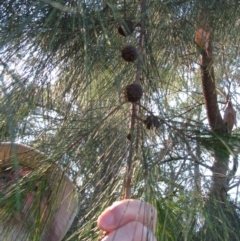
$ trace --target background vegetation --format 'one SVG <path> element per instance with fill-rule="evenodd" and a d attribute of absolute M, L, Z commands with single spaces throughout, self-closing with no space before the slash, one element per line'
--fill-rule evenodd
<path fill-rule="evenodd" d="M 205 0 L 140 0 L 107 0 L 103 1 L 83 0 L 2 0 L 0 4 L 0 141 L 20 141 L 48 154 L 48 163 L 59 163 L 76 185 L 79 195 L 79 213 L 65 240 L 95 240 L 99 237 L 96 220 L 100 212 L 114 201 L 128 196 L 150 202 L 158 209 L 157 240 L 164 241 L 240 240 L 239 194 L 238 190 L 240 178 L 238 169 L 239 147 L 239 128 L 234 126 L 232 133 L 228 132 L 223 112 L 228 100 L 239 115 L 239 76 L 239 53 L 240 9 L 238 0 L 213 1 Z M 122 93 L 126 86 L 134 81 L 141 84 L 144 92 L 140 102 L 133 104 L 123 102 Z M 128 44 L 138 47 L 139 59 L 132 63 L 125 62 L 121 56 L 121 49 Z M 118 28 L 127 19 L 131 19 L 137 25 L 134 33 L 126 37 L 119 35 Z M 159 123 L 159 128 L 148 129 L 144 123 L 145 117 L 155 115 Z M 202 46 L 195 38 L 200 28 L 210 35 Z"/>

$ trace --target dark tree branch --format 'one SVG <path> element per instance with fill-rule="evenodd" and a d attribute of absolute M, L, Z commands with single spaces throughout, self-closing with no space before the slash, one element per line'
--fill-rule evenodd
<path fill-rule="evenodd" d="M 226 133 L 226 128 L 223 122 L 223 120 L 220 113 L 217 101 L 217 92 L 215 84 L 214 70 L 212 64 L 212 52 L 211 43 L 209 43 L 209 46 L 207 50 L 202 50 L 201 57 L 201 73 L 202 85 L 205 102 L 209 124 L 212 130 L 216 133 Z"/>
<path fill-rule="evenodd" d="M 125 187 L 124 199 L 129 199 L 131 196 L 131 188 L 132 172 L 133 152 L 134 152 L 133 148 L 134 134 L 135 124 L 137 117 L 137 107 L 135 103 L 132 103 L 131 110 L 130 132 L 130 143 L 128 157 L 126 171 L 126 176 L 124 185 Z M 142 0 L 141 9 L 142 14 L 141 23 L 140 22 L 141 29 L 139 43 L 139 58 L 138 58 L 136 74 L 135 83 L 140 84 L 141 76 L 142 72 L 143 58 L 144 45 L 145 33 L 145 18 L 146 4 L 145 0 Z"/>
<path fill-rule="evenodd" d="M 224 123 L 218 106 L 217 99 L 217 92 L 215 84 L 214 69 L 213 70 L 212 47 L 210 39 L 209 37 L 206 42 L 201 52 L 201 67 L 200 65 L 201 73 L 202 85 L 206 108 L 208 120 L 211 129 L 214 133 L 223 135 L 227 135 L 227 129 Z M 212 185 L 210 193 L 218 200 L 224 202 L 226 201 L 227 193 L 227 172 L 229 159 L 224 142 L 223 144 L 219 138 L 218 145 L 218 149 L 215 148 L 214 154 L 215 156 L 215 160 L 212 167 L 213 172 L 212 181 Z"/>

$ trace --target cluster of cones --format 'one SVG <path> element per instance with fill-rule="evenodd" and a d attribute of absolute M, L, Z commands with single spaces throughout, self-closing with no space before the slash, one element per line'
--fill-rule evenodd
<path fill-rule="evenodd" d="M 140 100 L 143 94 L 143 91 L 141 85 L 135 82 L 132 83 L 126 86 L 123 92 L 123 100 L 126 102 L 136 103 Z M 135 46 L 131 45 L 126 45 L 122 50 L 122 58 L 127 62 L 133 62 L 138 59 L 139 55 L 138 51 Z M 137 26 L 133 21 L 129 20 L 125 20 L 118 28 L 118 30 L 119 34 L 125 37 L 126 37 L 132 34 Z"/>
<path fill-rule="evenodd" d="M 140 100 L 143 94 L 143 90 L 140 84 L 133 82 L 125 87 L 123 91 L 123 100 L 126 102 L 136 103 Z M 122 58 L 127 62 L 133 62 L 138 59 L 139 55 L 138 51 L 135 46 L 131 45 L 126 45 L 122 50 Z M 123 36 L 126 37 L 132 34 L 137 26 L 139 26 L 139 24 L 135 24 L 132 20 L 125 20 L 118 28 L 118 33 Z M 146 125 L 147 129 L 150 129 L 157 128 L 161 125 L 157 117 L 153 115 L 149 116 L 147 116 L 147 118 L 142 122 Z"/>

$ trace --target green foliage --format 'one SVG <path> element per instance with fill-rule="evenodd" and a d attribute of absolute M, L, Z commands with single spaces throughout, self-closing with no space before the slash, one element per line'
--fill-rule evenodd
<path fill-rule="evenodd" d="M 41 1 L 7 0 L 0 3 L 0 141 L 19 141 L 30 145 L 48 154 L 48 163 L 58 163 L 75 183 L 79 196 L 79 214 L 64 240 L 97 240 L 99 234 L 95 222 L 100 212 L 114 201 L 123 198 L 123 186 L 129 153 L 132 143 L 133 151 L 132 197 L 151 202 L 158 209 L 157 240 L 214 240 L 238 240 L 239 208 L 238 189 L 232 196 L 232 202 L 227 202 L 226 206 L 218 204 L 214 197 L 205 198 L 210 194 L 213 180 L 211 178 L 215 154 L 225 158 L 238 158 L 239 128 L 234 129 L 232 137 L 217 135 L 209 131 L 201 86 L 201 77 L 199 67 L 199 51 L 194 40 L 196 30 L 205 21 L 209 23 L 212 40 L 215 76 L 217 88 L 219 109 L 223 110 L 227 95 L 231 97 L 237 112 L 239 108 L 239 56 L 239 16 L 240 10 L 238 1 L 177 1 L 144 1 L 147 8 L 141 13 L 141 1 L 91 1 L 69 0 L 59 1 L 45 0 Z M 139 62 L 127 63 L 121 58 L 121 50 L 127 43 L 139 47 L 141 28 L 137 26 L 135 32 L 126 38 L 119 35 L 117 29 L 124 19 L 132 19 L 137 25 L 144 16 L 146 28 L 143 49 L 141 55 L 141 84 L 145 93 L 137 109 L 137 117 L 134 132 L 134 142 L 130 143 L 127 137 L 130 131 L 131 105 L 122 101 L 122 91 L 126 85 L 134 82 Z M 161 125 L 158 129 L 148 130 L 142 121 L 151 113 L 158 117 Z M 229 187 L 233 186 L 238 187 L 239 175 L 230 165 L 226 167 L 229 174 Z M 5 213 L 10 216 L 12 205 L 16 202 L 14 190 L 8 198 L 10 207 Z M 45 172 L 39 169 L 37 174 L 40 180 Z"/>

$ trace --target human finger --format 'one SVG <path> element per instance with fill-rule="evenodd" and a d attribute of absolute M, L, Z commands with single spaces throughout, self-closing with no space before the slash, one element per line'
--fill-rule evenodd
<path fill-rule="evenodd" d="M 122 226 L 116 230 L 109 233 L 101 240 L 104 241 L 123 241 L 121 240 L 128 241 L 156 241 L 156 239 L 151 231 L 145 226 L 141 223 L 136 221 L 131 221 L 133 222 L 128 222 L 128 223 Z"/>
<path fill-rule="evenodd" d="M 113 205 L 108 208 L 99 216 L 98 221 L 98 227 L 103 230 L 107 232 L 110 232 L 128 223 L 128 222 L 137 221 L 141 223 L 149 229 L 153 231 L 154 232 L 156 221 L 157 214 L 156 210 L 153 206 L 148 203 L 137 200 L 129 199 L 125 199 L 127 200 L 124 200 L 113 203 Z"/>

